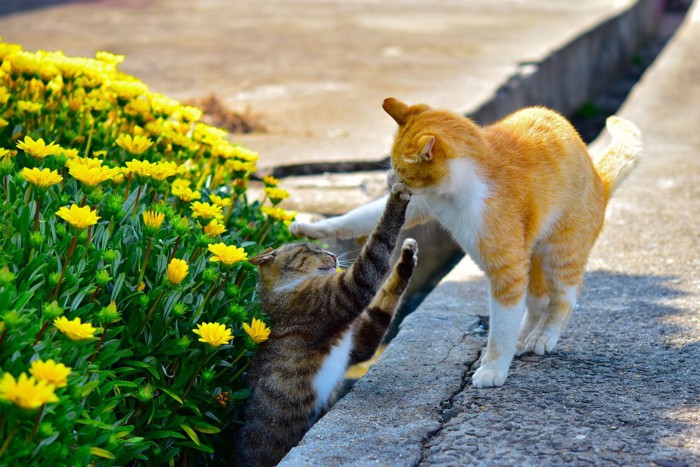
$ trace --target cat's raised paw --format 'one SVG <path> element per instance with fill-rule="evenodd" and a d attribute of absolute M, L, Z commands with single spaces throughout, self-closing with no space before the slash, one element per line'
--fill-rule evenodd
<path fill-rule="evenodd" d="M 417 254 L 418 250 L 418 246 L 417 241 L 411 238 L 406 238 L 403 243 L 402 246 L 402 251 L 404 251 L 404 254 L 408 249 L 413 255 Z"/>
<path fill-rule="evenodd" d="M 405 184 L 398 182 L 399 183 L 394 183 L 391 187 L 392 194 L 399 195 L 401 199 L 407 201 L 411 199 L 411 192 Z"/>

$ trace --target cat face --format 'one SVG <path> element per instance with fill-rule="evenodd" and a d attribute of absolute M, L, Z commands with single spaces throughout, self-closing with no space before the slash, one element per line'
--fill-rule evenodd
<path fill-rule="evenodd" d="M 413 191 L 435 188 L 443 182 L 449 171 L 447 161 L 449 156 L 444 152 L 445 144 L 436 136 L 440 130 L 436 115 L 425 105 L 409 106 L 393 98 L 389 98 L 384 101 L 383 108 L 399 125 L 399 130 L 396 136 L 392 150 L 391 159 L 392 167 L 396 172 L 403 183 Z"/>
<path fill-rule="evenodd" d="M 285 245 L 275 250 L 257 256 L 248 260 L 259 267 L 261 278 L 266 282 L 273 282 L 288 283 L 297 279 L 332 274 L 336 273 L 338 265 L 337 257 L 333 254 L 324 250 L 317 245 L 309 243 L 295 243 Z"/>

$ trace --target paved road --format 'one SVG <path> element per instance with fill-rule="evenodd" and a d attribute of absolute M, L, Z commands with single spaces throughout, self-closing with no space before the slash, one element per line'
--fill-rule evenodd
<path fill-rule="evenodd" d="M 609 206 L 605 230 L 593 252 L 586 277 L 586 287 L 569 326 L 555 352 L 545 357 L 525 356 L 515 362 L 505 387 L 479 391 L 468 384 L 486 335 L 477 318 L 463 312 L 484 313 L 486 284 L 465 260 L 406 322 L 379 362 L 287 458 L 285 466 L 302 462 L 365 465 L 618 465 L 700 466 L 700 213 L 700 67 L 700 5 L 696 5 L 682 29 L 638 85 L 620 113 L 640 125 L 646 142 L 642 163 L 620 189 Z"/>
<path fill-rule="evenodd" d="M 261 167 L 298 162 L 381 158 L 389 148 L 395 124 L 381 109 L 383 98 L 393 95 L 409 102 L 424 101 L 455 110 L 472 110 L 491 98 L 495 91 L 509 76 L 519 73 L 521 63 L 539 61 L 599 22 L 628 8 L 636 0 L 560 0 L 556 2 L 509 0 L 431 0 L 365 0 L 361 1 L 271 0 L 104 0 L 87 2 L 69 2 L 56 6 L 0 16 L 0 33 L 6 41 L 19 43 L 28 49 L 63 50 L 66 54 L 91 56 L 100 49 L 127 55 L 121 69 L 142 79 L 150 88 L 180 100 L 214 94 L 241 111 L 248 107 L 268 127 L 269 133 L 243 136 L 237 139 L 262 153 Z M 7 8 L 17 5 L 18 0 L 11 0 Z"/>

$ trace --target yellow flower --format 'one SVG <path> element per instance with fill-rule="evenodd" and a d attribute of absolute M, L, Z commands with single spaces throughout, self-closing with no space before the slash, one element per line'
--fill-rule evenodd
<path fill-rule="evenodd" d="M 79 164 L 70 164 L 69 169 L 69 173 L 76 179 L 82 183 L 89 186 L 94 186 L 112 178 L 119 173 L 119 170 L 100 165 L 91 167 L 87 165 L 78 163 Z"/>
<path fill-rule="evenodd" d="M 265 193 L 275 204 L 289 197 L 289 192 L 283 189 L 274 187 L 267 187 L 263 189 Z"/>
<path fill-rule="evenodd" d="M 158 162 L 153 165 L 151 169 L 150 174 L 155 180 L 163 180 L 177 174 L 178 168 L 177 164 L 174 162 Z"/>
<path fill-rule="evenodd" d="M 282 221 L 288 226 L 296 216 L 298 211 L 289 211 L 279 208 L 268 206 L 262 206 L 261 209 L 262 212 L 272 218 Z"/>
<path fill-rule="evenodd" d="M 58 402 L 58 398 L 54 391 L 54 386 L 44 381 L 39 381 L 33 376 L 29 377 L 23 371 L 17 380 L 10 373 L 5 373 L 0 381 L 0 400 L 7 400 L 24 409 L 36 409 L 46 403 L 54 402 Z"/>
<path fill-rule="evenodd" d="M 230 159 L 226 161 L 225 166 L 227 169 L 236 172 L 253 172 L 256 170 L 256 166 L 254 162 L 245 162 L 238 160 L 234 159 Z"/>
<path fill-rule="evenodd" d="M 163 223 L 165 218 L 165 213 L 158 213 L 152 210 L 147 210 L 142 213 L 144 224 L 148 227 L 152 229 L 159 229 Z"/>
<path fill-rule="evenodd" d="M 115 142 L 118 145 L 124 149 L 128 152 L 135 155 L 140 155 L 152 146 L 153 142 L 149 138 L 142 136 L 120 135 Z"/>
<path fill-rule="evenodd" d="M 263 177 L 263 182 L 266 186 L 271 187 L 275 187 L 278 185 L 279 181 L 278 179 L 272 176 L 268 175 Z"/>
<path fill-rule="evenodd" d="M 78 205 L 74 204 L 69 208 L 65 206 L 60 208 L 55 214 L 69 223 L 74 227 L 80 229 L 84 229 L 91 225 L 95 225 L 101 216 L 97 216 L 97 211 L 94 211 L 88 206 L 79 207 Z"/>
<path fill-rule="evenodd" d="M 240 146 L 234 147 L 235 156 L 239 159 L 249 162 L 253 162 L 257 161 L 259 157 L 258 153 L 249 149 Z"/>
<path fill-rule="evenodd" d="M 186 276 L 188 274 L 189 268 L 188 264 L 183 259 L 173 258 L 168 265 L 167 270 L 167 278 L 170 283 L 174 285 L 178 285 Z"/>
<path fill-rule="evenodd" d="M 29 372 L 39 381 L 42 381 L 52 385 L 56 388 L 61 388 L 67 386 L 67 378 L 71 371 L 71 368 L 61 363 L 57 363 L 52 359 L 50 359 L 45 362 L 41 360 L 36 360 L 32 362 Z"/>
<path fill-rule="evenodd" d="M 266 325 L 263 321 L 253 318 L 251 324 L 243 323 L 243 328 L 248 335 L 252 338 L 255 343 L 261 343 L 267 340 L 271 331 Z"/>
<path fill-rule="evenodd" d="M 45 188 L 54 184 L 61 182 L 63 178 L 58 172 L 47 168 L 42 169 L 34 168 L 23 168 L 20 174 L 24 179 L 30 183 L 39 187 Z"/>
<path fill-rule="evenodd" d="M 221 262 L 226 265 L 231 265 L 243 260 L 247 259 L 247 254 L 244 249 L 233 246 L 228 246 L 223 243 L 216 244 L 209 244 L 208 249 L 214 256 L 209 260 L 213 262 Z"/>
<path fill-rule="evenodd" d="M 209 196 L 209 200 L 216 205 L 222 207 L 227 207 L 231 205 L 231 199 L 222 197 L 212 194 Z"/>
<path fill-rule="evenodd" d="M 209 224 L 203 227 L 204 233 L 212 237 L 215 237 L 220 235 L 226 231 L 225 225 L 219 223 L 218 219 L 213 219 Z"/>
<path fill-rule="evenodd" d="M 39 103 L 28 101 L 21 100 L 17 102 L 17 106 L 18 110 L 32 114 L 37 114 L 41 112 L 43 105 Z"/>
<path fill-rule="evenodd" d="M 231 333 L 231 329 L 225 327 L 225 325 L 218 323 L 203 323 L 197 325 L 198 329 L 192 331 L 200 337 L 199 341 L 207 343 L 215 348 L 232 340 L 233 336 Z"/>
<path fill-rule="evenodd" d="M 130 174 L 132 174 L 144 177 L 149 177 L 153 175 L 154 164 L 148 161 L 143 161 L 136 159 L 134 159 L 125 163 Z"/>
<path fill-rule="evenodd" d="M 172 194 L 184 202 L 190 202 L 197 199 L 201 199 L 201 193 L 197 191 L 193 191 L 193 190 L 186 186 L 182 186 L 178 185 L 178 186 L 173 185 L 172 190 Z"/>
<path fill-rule="evenodd" d="M 69 321 L 64 315 L 55 319 L 53 323 L 58 330 L 74 341 L 87 340 L 92 340 L 97 329 L 92 326 L 91 323 L 82 323 L 79 317 Z"/>
<path fill-rule="evenodd" d="M 17 143 L 17 147 L 22 150 L 28 155 L 37 159 L 43 159 L 50 155 L 54 154 L 54 152 L 58 147 L 53 142 L 48 145 L 47 146 L 42 137 L 35 141 L 30 136 L 25 136 L 24 140 Z"/>
<path fill-rule="evenodd" d="M 192 216 L 194 218 L 211 219 L 217 218 L 222 216 L 222 207 L 208 203 L 203 203 L 196 201 L 191 204 L 191 208 L 193 213 Z"/>

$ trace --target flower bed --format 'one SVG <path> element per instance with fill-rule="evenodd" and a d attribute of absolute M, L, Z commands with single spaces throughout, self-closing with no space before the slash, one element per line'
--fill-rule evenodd
<path fill-rule="evenodd" d="M 265 178 L 267 196 L 263 202 L 249 202 L 246 193 L 250 174 L 255 171 L 256 153 L 228 141 L 224 131 L 200 122 L 201 111 L 148 90 L 144 83 L 117 70 L 123 57 L 101 52 L 93 59 L 67 57 L 61 53 L 29 52 L 0 40 L 0 265 L 0 463 L 34 465 L 51 461 L 80 466 L 99 461 L 121 465 L 141 460 L 151 464 L 188 464 L 203 456 L 214 456 L 218 444 L 231 445 L 225 430 L 237 422 L 239 405 L 248 395 L 242 378 L 258 343 L 270 334 L 256 300 L 257 274 L 246 258 L 290 239 L 286 226 L 295 215 L 277 206 L 289 194 L 277 186 L 277 179 Z"/>

